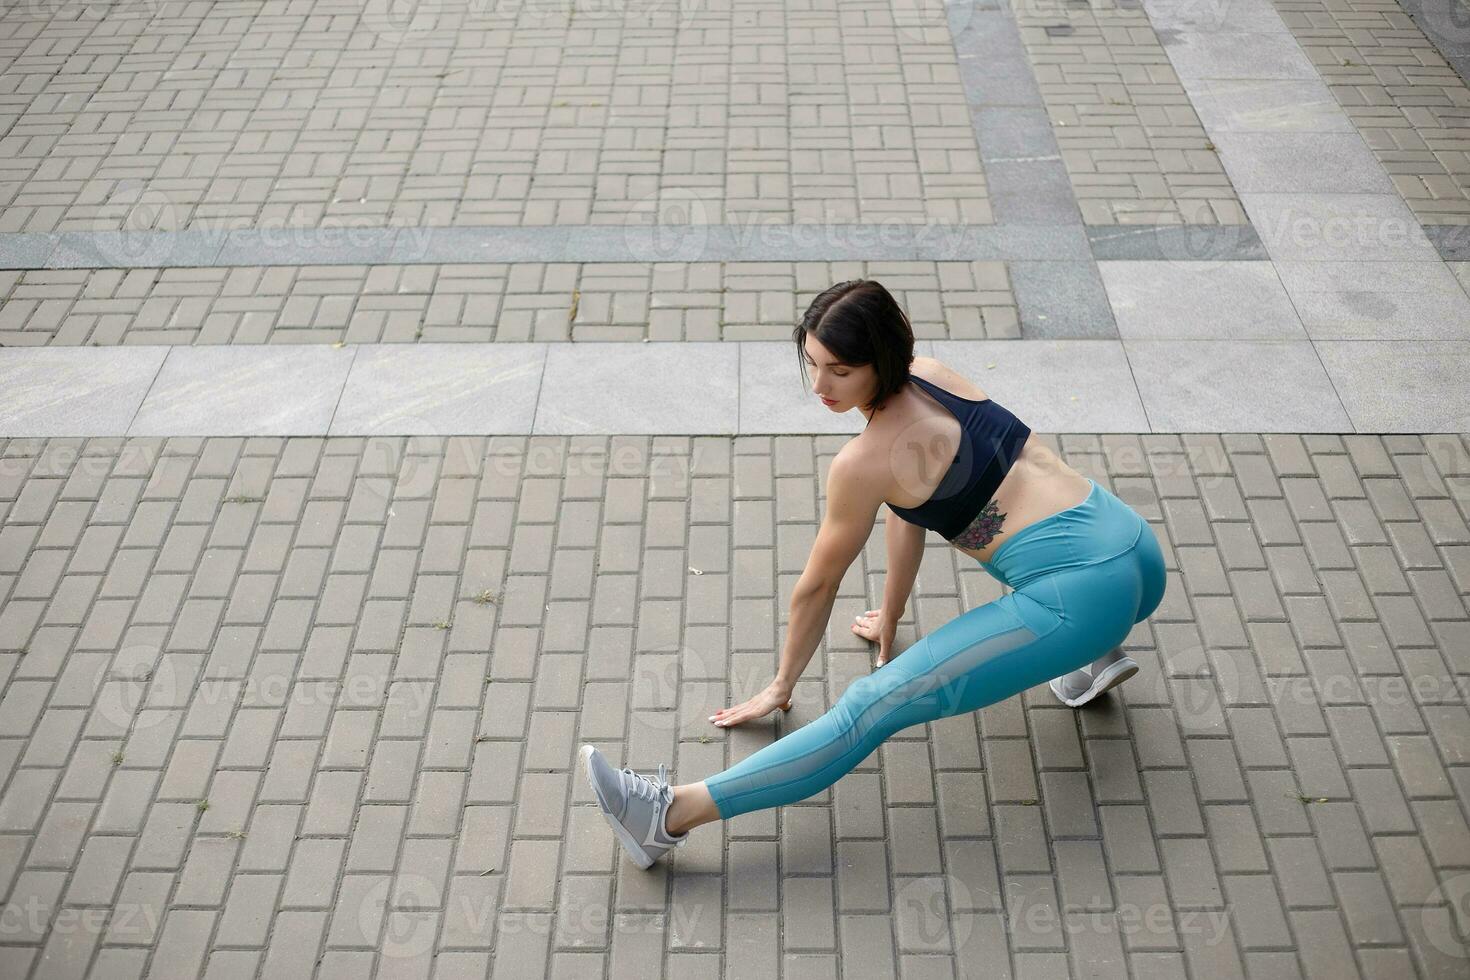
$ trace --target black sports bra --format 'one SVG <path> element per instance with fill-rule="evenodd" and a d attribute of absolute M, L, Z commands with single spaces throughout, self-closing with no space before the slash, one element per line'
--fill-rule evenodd
<path fill-rule="evenodd" d="M 990 500 L 1020 453 L 1032 430 L 993 399 L 977 400 L 964 399 L 912 373 L 909 379 L 917 383 L 954 414 L 962 428 L 960 444 L 947 471 L 929 499 L 917 507 L 909 508 L 889 504 L 890 509 L 908 521 L 938 532 L 949 541 L 964 531 Z"/>

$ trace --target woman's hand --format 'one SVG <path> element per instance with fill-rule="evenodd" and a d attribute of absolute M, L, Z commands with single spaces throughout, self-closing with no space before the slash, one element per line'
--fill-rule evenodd
<path fill-rule="evenodd" d="M 791 705 L 791 690 L 773 681 L 766 688 L 742 704 L 732 707 L 719 710 L 708 719 L 718 727 L 727 727 L 763 717 L 776 708 L 789 712 Z"/>
<path fill-rule="evenodd" d="M 875 666 L 880 668 L 895 656 L 893 649 L 897 626 L 896 620 L 887 616 L 880 610 L 870 610 L 857 616 L 851 629 L 858 635 L 879 644 L 879 651 Z"/>

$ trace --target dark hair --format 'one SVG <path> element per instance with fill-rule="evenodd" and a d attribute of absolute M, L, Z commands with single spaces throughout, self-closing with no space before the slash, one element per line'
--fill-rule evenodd
<path fill-rule="evenodd" d="M 835 284 L 816 296 L 793 332 L 802 378 L 806 379 L 804 338 L 809 332 L 843 363 L 853 366 L 873 365 L 877 376 L 877 388 L 872 402 L 863 407 L 871 409 L 884 403 L 889 396 L 902 389 L 909 379 L 909 366 L 914 356 L 914 336 L 907 316 L 887 289 L 876 280 L 854 279 Z"/>

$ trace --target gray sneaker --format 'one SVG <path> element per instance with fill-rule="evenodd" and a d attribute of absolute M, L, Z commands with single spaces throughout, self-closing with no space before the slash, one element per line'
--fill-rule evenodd
<path fill-rule="evenodd" d="M 657 779 L 638 774 L 627 768 L 614 769 L 594 746 L 583 744 L 578 752 L 600 809 L 620 841 L 638 867 L 646 869 L 671 849 L 684 844 L 690 834 L 674 836 L 665 830 L 665 816 L 673 800 L 673 791 L 666 779 L 667 766 L 660 764 Z"/>
<path fill-rule="evenodd" d="M 1137 672 L 1139 666 L 1119 648 L 1114 648 L 1102 657 L 1083 667 L 1050 681 L 1049 685 L 1054 694 L 1065 704 L 1071 707 L 1079 707 L 1093 700 L 1111 688 L 1121 683 Z"/>

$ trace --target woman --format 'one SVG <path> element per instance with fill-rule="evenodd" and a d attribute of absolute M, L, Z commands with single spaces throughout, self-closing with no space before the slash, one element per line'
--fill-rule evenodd
<path fill-rule="evenodd" d="M 859 407 L 869 424 L 834 457 L 827 478 L 827 508 L 803 573 L 793 591 L 788 635 L 775 679 L 756 696 L 709 718 L 718 727 L 740 724 L 789 707 L 794 685 L 822 638 L 841 580 L 869 538 L 881 504 L 886 504 L 888 567 L 882 608 L 857 616 L 853 632 L 878 643 L 878 670 L 854 682 L 826 714 L 704 781 L 670 787 L 663 764 L 656 779 L 614 767 L 590 744 L 580 752 L 598 804 L 635 863 L 646 868 L 701 824 L 807 798 L 832 785 L 899 729 L 982 708 L 1049 679 L 1056 696 L 1073 706 L 1085 703 L 1137 671 L 1117 646 L 1162 600 L 1166 577 L 1161 547 L 1144 519 L 1110 492 L 1064 463 L 1019 420 L 967 380 L 934 359 L 914 356 L 912 327 L 890 293 L 876 281 L 856 280 L 836 284 L 816 297 L 793 334 L 804 365 L 814 370 L 813 390 L 833 412 Z M 894 657 L 893 639 L 923 554 L 925 529 L 934 529 L 1012 591 L 951 620 Z"/>

